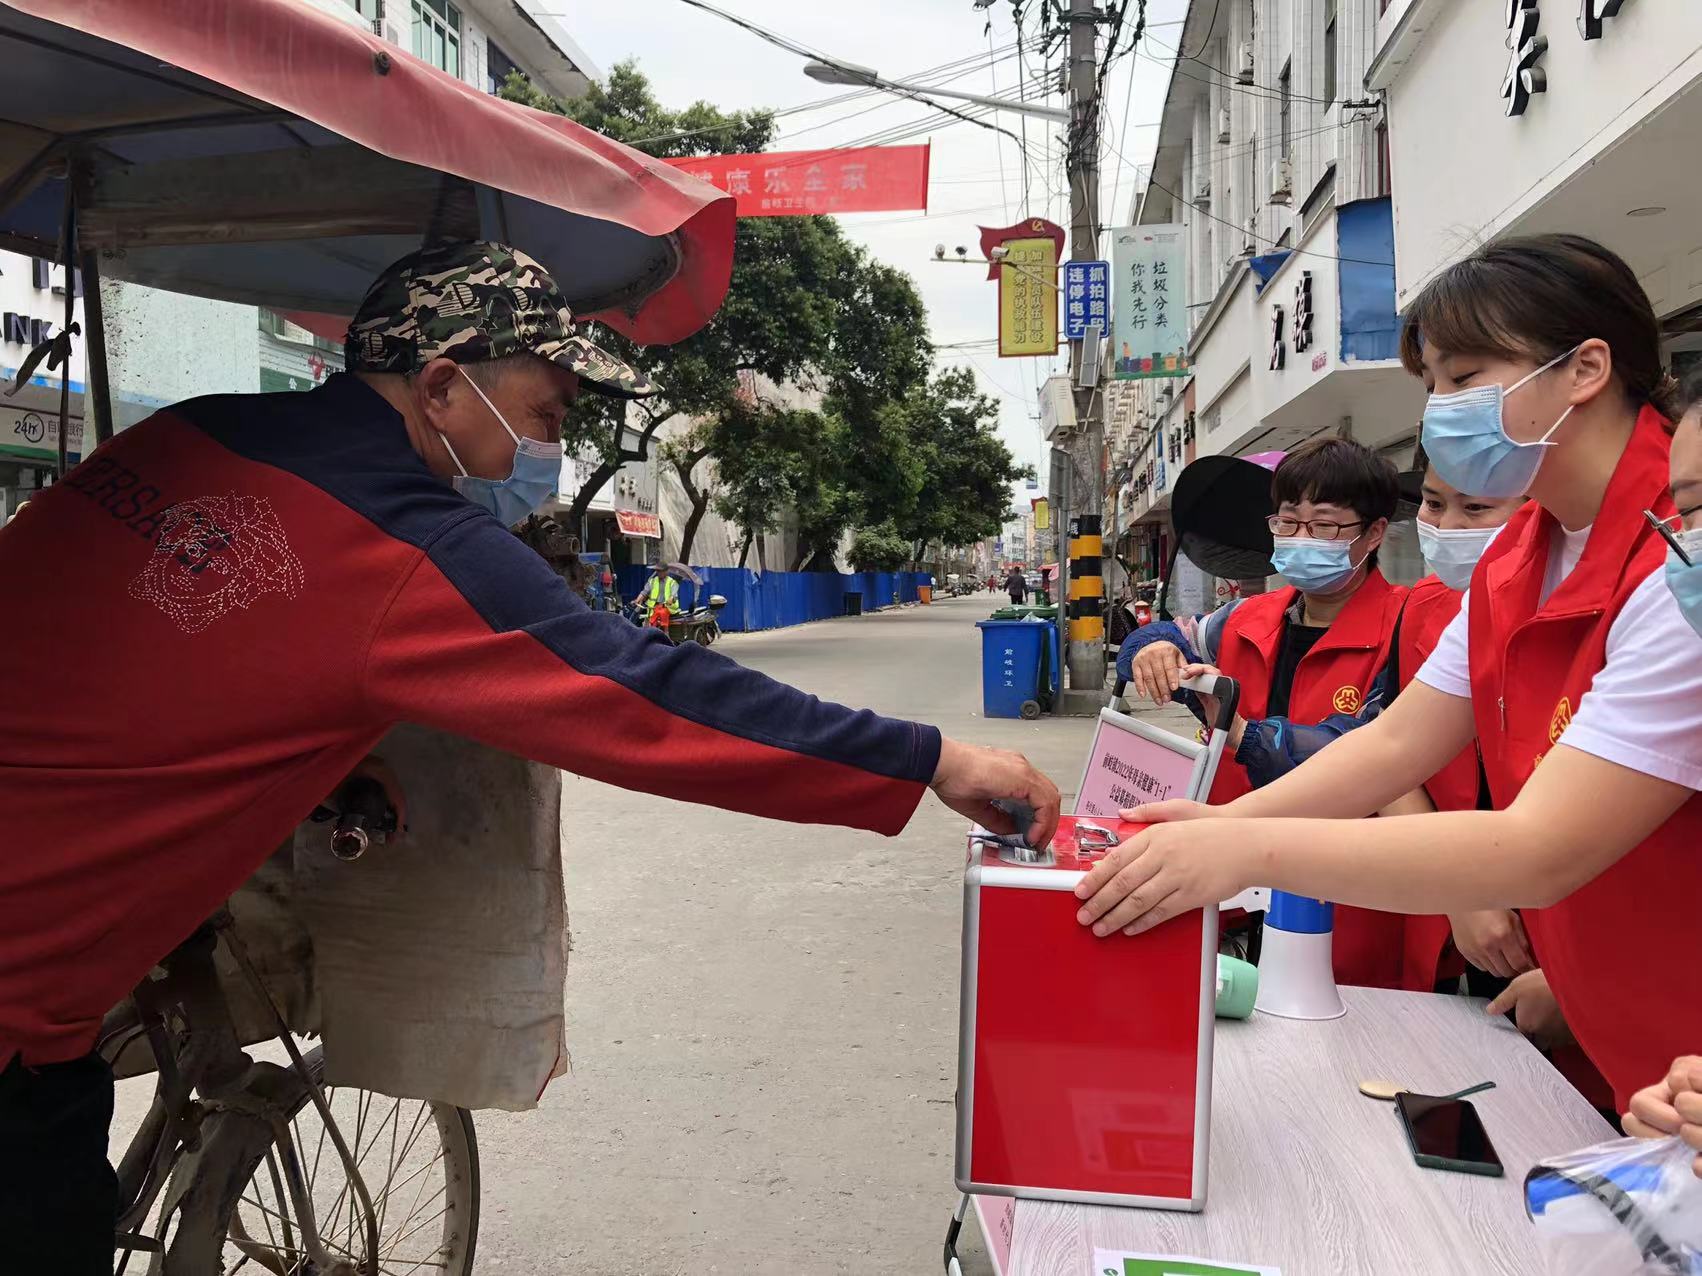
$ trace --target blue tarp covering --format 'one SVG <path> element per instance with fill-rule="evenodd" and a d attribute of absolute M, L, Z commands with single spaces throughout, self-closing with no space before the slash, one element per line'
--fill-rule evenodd
<path fill-rule="evenodd" d="M 747 568 L 698 568 L 694 569 L 707 580 L 702 595 L 722 594 L 728 601 L 719 618 L 722 630 L 740 632 L 784 627 L 847 614 L 847 595 L 860 594 L 862 612 L 918 600 L 918 586 L 932 583 L 930 572 L 867 572 L 863 573 L 771 572 L 759 574 Z M 628 565 L 615 568 L 620 596 L 628 600 L 642 589 L 651 572 L 648 567 Z M 682 606 L 694 606 L 700 591 L 688 582 L 681 585 Z"/>
<path fill-rule="evenodd" d="M 1399 336 L 1403 320 L 1397 315 L 1391 199 L 1385 197 L 1344 204 L 1337 211 L 1342 340 L 1341 355 L 1342 362 L 1395 359 L 1399 354 Z"/>

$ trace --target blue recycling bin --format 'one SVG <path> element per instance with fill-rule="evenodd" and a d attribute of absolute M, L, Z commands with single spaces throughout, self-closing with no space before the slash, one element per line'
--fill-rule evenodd
<path fill-rule="evenodd" d="M 1040 711 L 1038 696 L 1042 643 L 1048 641 L 1053 630 L 1048 624 L 1027 621 L 985 620 L 976 623 L 982 634 L 983 713 L 988 717 L 1014 718 L 1035 717 Z"/>

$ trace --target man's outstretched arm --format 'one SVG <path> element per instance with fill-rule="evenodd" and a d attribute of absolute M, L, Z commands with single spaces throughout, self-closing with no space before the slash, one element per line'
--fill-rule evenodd
<path fill-rule="evenodd" d="M 680 648 L 611 614 L 590 612 L 542 561 L 487 517 L 460 520 L 431 543 L 387 609 L 370 642 L 365 681 L 370 707 L 384 720 L 407 720 L 429 725 L 620 786 L 796 822 L 836 824 L 895 833 L 905 826 L 926 788 L 933 786 L 951 807 L 995 827 L 1002 818 L 986 806 L 994 798 L 1019 798 L 1037 809 L 1035 835 L 1050 838 L 1059 811 L 1056 789 L 1018 756 L 943 741 L 936 728 L 827 703 L 690 643 Z"/>

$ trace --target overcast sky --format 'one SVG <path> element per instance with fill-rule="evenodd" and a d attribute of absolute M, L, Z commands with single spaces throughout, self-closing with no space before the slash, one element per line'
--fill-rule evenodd
<path fill-rule="evenodd" d="M 983 268 L 932 262 L 934 244 L 978 250 L 977 225 L 1007 226 L 1030 212 L 1069 227 L 1058 125 L 1031 119 L 1027 123 L 1029 207 L 1024 207 L 1023 161 L 1017 143 L 973 124 L 953 121 L 914 141 L 932 140 L 928 213 L 857 213 L 840 219 L 847 232 L 882 261 L 911 273 L 928 308 L 934 340 L 941 346 L 997 336 L 996 289 Z M 722 108 L 789 108 L 848 92 L 804 77 L 803 60 L 716 16 L 671 0 L 650 0 L 642 6 L 574 4 L 563 22 L 603 72 L 619 60 L 635 57 L 664 104 L 680 108 L 700 98 Z M 981 61 L 950 87 L 991 96 L 1016 97 L 1019 78 L 1009 0 L 998 0 L 984 13 L 967 0 L 815 0 L 716 0 L 719 7 L 846 62 L 870 67 L 891 78 L 908 76 L 979 53 Z M 1186 0 L 1148 0 L 1149 41 L 1114 68 L 1107 85 L 1107 146 L 1104 151 L 1102 225 L 1124 225 L 1136 185 L 1136 166 L 1149 161 Z M 969 364 L 1002 406 L 1001 432 L 1015 455 L 1045 475 L 1035 393 L 1054 361 L 1035 358 L 999 359 L 993 346 L 942 352 L 942 360 Z M 878 129 L 924 119 L 931 109 L 904 98 L 881 95 L 782 117 L 775 149 L 801 149 L 855 143 Z M 1046 77 L 1037 53 L 1025 60 L 1030 80 L 1055 86 L 1061 50 Z M 1001 113 L 996 121 L 1021 135 L 1021 116 Z M 1044 104 L 1061 107 L 1065 101 L 1054 92 Z M 989 63 L 988 17 L 996 60 Z"/>

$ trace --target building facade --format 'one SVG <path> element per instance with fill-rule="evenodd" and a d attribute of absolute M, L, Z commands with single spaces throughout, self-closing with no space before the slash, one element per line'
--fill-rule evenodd
<path fill-rule="evenodd" d="M 1702 178 L 1691 161 L 1702 124 L 1702 5 L 1676 0 L 1525 0 L 1515 7 L 1462 0 L 1387 0 L 1366 85 L 1387 98 L 1389 154 L 1394 178 L 1397 301 L 1404 307 L 1439 269 L 1494 236 L 1568 230 L 1600 240 L 1631 263 L 1664 324 L 1668 358 L 1680 373 L 1702 355 Z"/>
<path fill-rule="evenodd" d="M 1399 366 L 1389 133 L 1383 105 L 1363 87 L 1378 46 L 1381 0 L 1195 0 L 1176 39 L 1178 48 L 1201 51 L 1178 60 L 1169 86 L 1151 176 L 1128 214 L 1134 225 L 1183 225 L 1188 253 L 1189 377 L 1136 381 L 1114 408 L 1126 418 L 1111 464 L 1120 558 L 1158 576 L 1171 558 L 1170 497 L 1177 474 L 1199 455 L 1279 452 L 1322 432 L 1340 433 L 1385 450 L 1404 467 L 1422 408 L 1423 391 Z M 1240 584 L 1190 580 L 1188 593 L 1227 599 Z"/>

